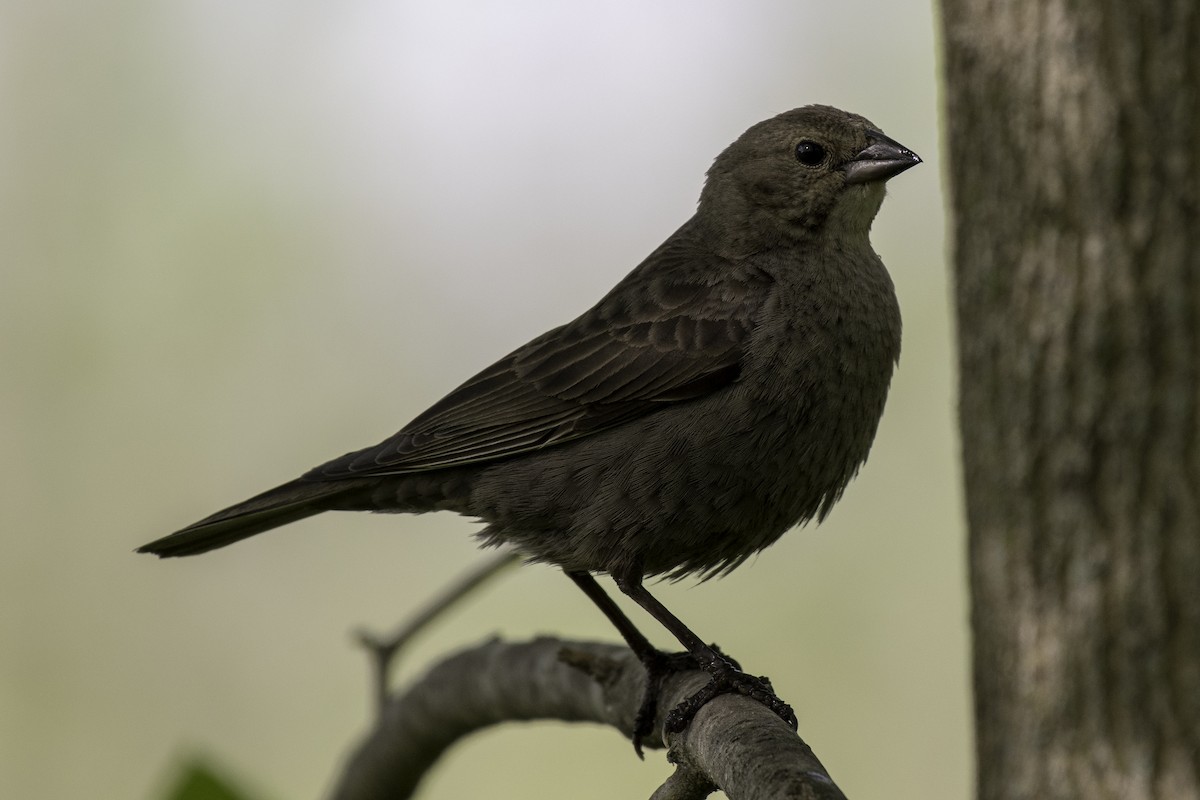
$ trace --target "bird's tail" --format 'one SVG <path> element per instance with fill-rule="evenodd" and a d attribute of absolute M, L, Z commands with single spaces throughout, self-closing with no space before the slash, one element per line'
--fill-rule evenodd
<path fill-rule="evenodd" d="M 195 555 L 226 546 L 256 534 L 331 509 L 335 499 L 356 489 L 354 482 L 336 482 L 322 483 L 298 479 L 282 485 L 218 512 L 178 531 L 138 548 L 138 553 L 151 553 L 164 558 Z"/>

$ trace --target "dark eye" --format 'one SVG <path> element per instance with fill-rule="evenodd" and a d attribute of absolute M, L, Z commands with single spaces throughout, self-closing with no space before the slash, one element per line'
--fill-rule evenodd
<path fill-rule="evenodd" d="M 814 167 L 820 164 L 824 161 L 826 154 L 824 147 L 814 141 L 808 140 L 803 140 L 796 147 L 796 157 L 799 162 L 810 167 Z"/>

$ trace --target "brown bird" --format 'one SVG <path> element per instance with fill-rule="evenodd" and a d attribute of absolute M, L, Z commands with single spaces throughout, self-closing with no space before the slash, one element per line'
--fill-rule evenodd
<path fill-rule="evenodd" d="M 326 510 L 411 513 L 448 509 L 488 523 L 479 535 L 485 545 L 509 544 L 529 559 L 559 565 L 613 622 L 651 674 L 634 744 L 652 725 L 657 682 L 673 662 L 653 647 L 592 577 L 602 572 L 669 630 L 713 681 L 668 716 L 668 729 L 681 729 L 705 701 L 730 690 L 758 698 L 794 724 L 790 708 L 773 695 L 768 681 L 745 674 L 659 603 L 642 584 L 648 576 L 708 578 L 731 570 L 800 522 L 824 518 L 869 454 L 900 347 L 901 320 L 890 276 L 869 242 L 869 229 L 885 195 L 884 182 L 922 160 L 862 117 L 825 106 L 806 106 L 755 124 L 715 159 L 694 215 L 590 310 L 519 348 L 460 386 L 387 440 L 320 465 L 304 475 L 139 548 L 164 557 L 199 554 Z"/>

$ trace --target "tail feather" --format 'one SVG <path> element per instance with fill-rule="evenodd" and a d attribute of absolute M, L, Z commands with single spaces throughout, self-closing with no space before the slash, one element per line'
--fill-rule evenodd
<path fill-rule="evenodd" d="M 139 547 L 137 552 L 154 554 L 164 558 L 194 555 L 223 547 L 262 532 L 329 510 L 333 499 L 351 491 L 356 487 L 345 482 L 324 483 L 296 480 L 270 490 L 211 515 L 174 533 Z"/>

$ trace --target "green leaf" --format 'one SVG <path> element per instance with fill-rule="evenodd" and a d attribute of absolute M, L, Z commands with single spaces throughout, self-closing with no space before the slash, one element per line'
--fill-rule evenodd
<path fill-rule="evenodd" d="M 201 761 L 195 761 L 185 766 L 175 784 L 163 794 L 163 800 L 251 800 L 250 796 L 237 787 L 225 776 L 220 774 L 209 765 Z"/>

